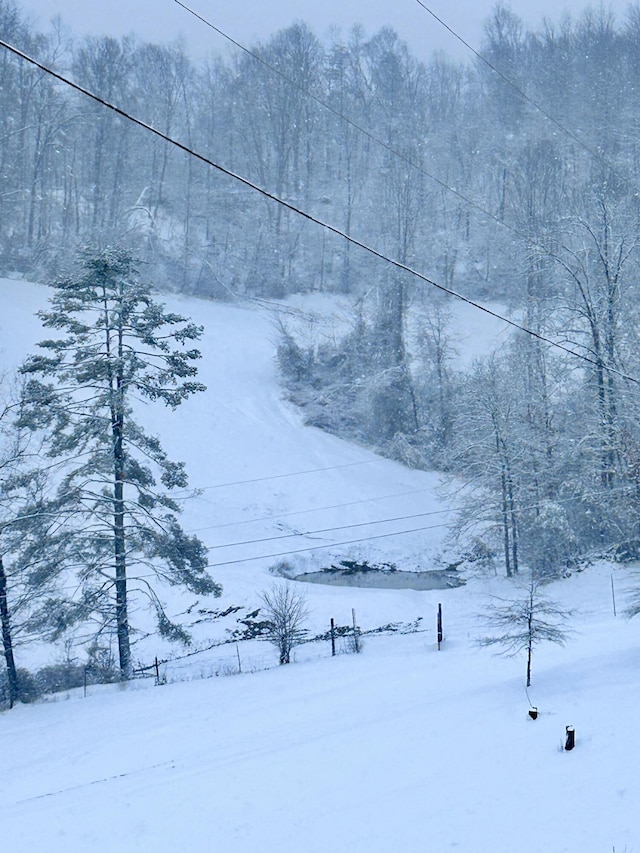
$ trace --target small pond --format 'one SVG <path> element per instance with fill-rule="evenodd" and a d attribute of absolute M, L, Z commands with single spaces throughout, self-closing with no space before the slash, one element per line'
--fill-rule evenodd
<path fill-rule="evenodd" d="M 452 588 L 461 586 L 465 584 L 465 580 L 453 570 L 437 570 L 418 572 L 369 568 L 361 570 L 355 570 L 351 568 L 331 568 L 305 573 L 295 576 L 294 580 L 301 582 L 350 587 L 389 589 L 435 590 Z"/>

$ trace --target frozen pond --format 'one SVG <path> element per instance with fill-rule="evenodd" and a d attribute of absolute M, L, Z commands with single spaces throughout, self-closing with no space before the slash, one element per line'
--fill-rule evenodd
<path fill-rule="evenodd" d="M 438 570 L 421 572 L 401 571 L 388 571 L 377 569 L 369 569 L 365 571 L 354 571 L 350 569 L 340 569 L 332 568 L 319 571 L 306 573 L 295 576 L 296 581 L 337 586 L 369 588 L 395 589 L 431 590 L 452 588 L 463 585 L 466 581 L 454 571 Z"/>

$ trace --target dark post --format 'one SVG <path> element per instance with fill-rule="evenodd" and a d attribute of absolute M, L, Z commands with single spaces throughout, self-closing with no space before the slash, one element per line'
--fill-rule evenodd
<path fill-rule="evenodd" d="M 611 574 L 611 589 L 612 595 L 613 611 L 614 617 L 617 617 L 616 606 L 615 592 L 613 574 Z"/>
<path fill-rule="evenodd" d="M 85 665 L 84 669 L 83 678 L 83 697 L 86 698 L 87 694 L 87 668 Z"/>
<path fill-rule="evenodd" d="M 155 676 L 155 685 L 157 686 L 160 684 L 159 665 L 158 659 L 156 655 L 154 662 Z"/>
<path fill-rule="evenodd" d="M 573 726 L 566 726 L 566 735 L 565 750 L 569 751 L 573 749 L 575 745 L 575 730 Z"/>
<path fill-rule="evenodd" d="M 443 641 L 443 633 L 442 610 L 442 605 L 438 603 L 437 628 L 437 634 L 438 650 L 442 649 L 441 648 L 441 644 Z"/>
<path fill-rule="evenodd" d="M 335 633 L 335 625 L 334 618 L 331 618 L 330 636 L 331 644 L 331 652 L 332 656 L 336 656 Z"/>

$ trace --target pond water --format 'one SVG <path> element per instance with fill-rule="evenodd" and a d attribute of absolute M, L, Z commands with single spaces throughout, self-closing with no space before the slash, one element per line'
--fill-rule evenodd
<path fill-rule="evenodd" d="M 300 582 L 322 584 L 337 586 L 388 589 L 437 590 L 458 587 L 465 583 L 464 579 L 452 571 L 438 570 L 422 572 L 398 571 L 388 571 L 373 569 L 362 571 L 332 568 L 298 575 L 294 579 Z"/>

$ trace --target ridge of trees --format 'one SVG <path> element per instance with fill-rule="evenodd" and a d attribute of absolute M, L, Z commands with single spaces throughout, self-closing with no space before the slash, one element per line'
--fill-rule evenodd
<path fill-rule="evenodd" d="M 128 38 L 90 37 L 70 42 L 59 28 L 45 34 L 34 31 L 12 0 L 1 0 L 0 31 L 6 39 L 166 132 L 280 195 L 375 245 L 447 285 L 463 286 L 479 295 L 522 297 L 522 247 L 508 230 L 444 187 L 449 186 L 522 233 L 523 242 L 546 241 L 558 222 L 581 211 L 586 187 L 606 186 L 609 196 L 637 183 L 636 137 L 639 7 L 632 6 L 622 27 L 603 11 L 530 33 L 510 10 L 498 6 L 487 23 L 483 55 L 611 165 L 609 172 L 485 66 L 456 63 L 441 55 L 420 63 L 389 27 L 368 38 L 356 26 L 347 38 L 323 45 L 305 24 L 294 24 L 253 49 L 279 76 L 247 54 L 193 64 L 180 44 L 155 45 Z M 387 274 L 381 265 L 274 204 L 252 196 L 232 182 L 5 52 L 0 62 L 0 272 L 57 273 L 82 245 L 126 245 L 180 289 L 220 297 L 231 291 L 273 295 L 320 289 L 358 294 Z M 382 147 L 354 126 L 383 141 Z"/>

